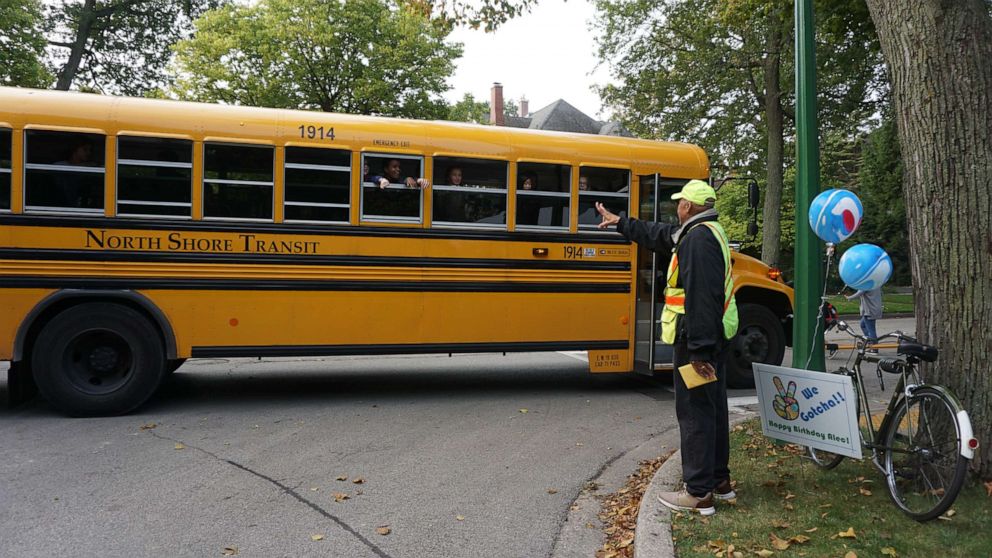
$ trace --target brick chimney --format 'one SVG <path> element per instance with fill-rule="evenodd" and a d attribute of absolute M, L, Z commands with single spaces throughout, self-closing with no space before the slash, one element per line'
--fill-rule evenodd
<path fill-rule="evenodd" d="M 520 99 L 519 116 L 525 118 L 529 115 L 529 104 L 527 99 L 522 95 Z"/>
<path fill-rule="evenodd" d="M 493 84 L 491 91 L 491 98 L 490 105 L 491 109 L 490 114 L 490 123 L 499 126 L 505 126 L 504 104 L 502 86 L 499 82 Z"/>

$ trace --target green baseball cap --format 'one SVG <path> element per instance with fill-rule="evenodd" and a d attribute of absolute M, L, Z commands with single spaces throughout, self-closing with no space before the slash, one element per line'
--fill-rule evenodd
<path fill-rule="evenodd" d="M 672 200 L 686 199 L 692 203 L 698 205 L 705 205 L 708 203 L 715 203 L 716 197 L 716 192 L 710 185 L 701 180 L 691 180 L 684 185 L 681 191 L 671 196 Z"/>

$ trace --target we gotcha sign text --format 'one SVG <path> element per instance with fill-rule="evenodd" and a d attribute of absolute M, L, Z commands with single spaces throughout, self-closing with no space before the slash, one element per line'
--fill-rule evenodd
<path fill-rule="evenodd" d="M 858 425 L 856 396 L 851 378 L 844 375 L 826 373 L 755 363 L 753 365 L 763 434 L 768 437 L 827 451 L 858 459 L 862 458 L 861 443 Z"/>

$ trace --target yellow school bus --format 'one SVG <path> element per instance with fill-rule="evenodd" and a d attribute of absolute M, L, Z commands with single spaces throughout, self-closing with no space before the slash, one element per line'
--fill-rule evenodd
<path fill-rule="evenodd" d="M 670 349 L 656 340 L 665 259 L 598 228 L 593 203 L 652 220 L 673 218 L 669 196 L 689 179 L 709 179 L 709 163 L 701 148 L 686 144 L 461 124 L 0 88 L 0 360 L 9 360 L 11 392 L 28 391 L 32 383 L 58 409 L 70 415 L 119 414 L 140 406 L 185 358 L 218 357 L 588 350 L 591 372 L 650 372 L 670 366 Z M 750 257 L 734 254 L 734 272 L 743 325 L 730 353 L 731 384 L 749 383 L 751 361 L 780 363 L 789 337 L 793 293 L 772 270 Z"/>

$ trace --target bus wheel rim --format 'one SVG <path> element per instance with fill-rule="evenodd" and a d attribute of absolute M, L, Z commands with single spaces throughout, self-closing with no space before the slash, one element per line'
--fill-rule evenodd
<path fill-rule="evenodd" d="M 97 329 L 83 332 L 68 342 L 63 354 L 62 365 L 65 375 L 74 388 L 89 395 L 106 395 L 118 390 L 131 379 L 134 359 L 131 348 L 125 339 L 115 332 L 109 330 Z"/>

